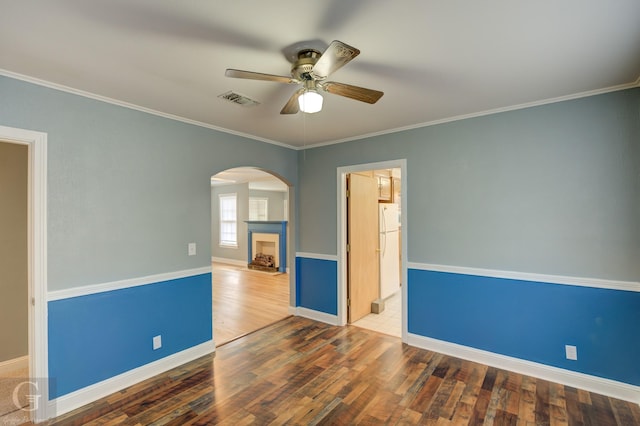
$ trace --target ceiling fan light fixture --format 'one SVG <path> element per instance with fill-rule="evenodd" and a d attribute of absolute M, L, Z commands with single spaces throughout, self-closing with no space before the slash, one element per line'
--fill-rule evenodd
<path fill-rule="evenodd" d="M 302 85 L 303 87 L 295 91 L 289 98 L 279 114 L 285 115 L 296 114 L 301 111 L 305 113 L 315 113 L 321 111 L 323 106 L 323 96 L 317 91 L 318 87 L 324 92 L 371 104 L 376 103 L 384 93 L 380 91 L 333 81 L 325 81 L 331 74 L 341 68 L 359 55 L 360 50 L 335 39 L 322 53 L 313 47 L 304 46 L 293 59 L 290 76 L 285 76 L 233 69 L 228 69 L 224 72 L 227 77 Z"/>
<path fill-rule="evenodd" d="M 303 92 L 298 98 L 299 108 L 301 112 L 308 113 L 315 113 L 321 111 L 323 102 L 323 97 L 316 91 L 312 89 L 308 89 Z"/>

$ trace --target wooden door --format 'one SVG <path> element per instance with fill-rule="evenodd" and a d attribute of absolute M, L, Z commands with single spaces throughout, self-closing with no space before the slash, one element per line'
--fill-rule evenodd
<path fill-rule="evenodd" d="M 348 273 L 347 296 L 348 300 L 347 319 L 349 323 L 355 322 L 371 312 L 371 303 L 379 297 L 379 268 L 378 249 L 379 241 L 378 218 L 377 181 L 375 177 L 369 177 L 351 173 L 347 178 L 348 197 L 347 204 L 347 211 Z"/>

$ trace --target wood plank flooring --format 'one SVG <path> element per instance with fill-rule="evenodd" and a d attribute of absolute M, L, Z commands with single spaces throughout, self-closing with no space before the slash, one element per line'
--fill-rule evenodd
<path fill-rule="evenodd" d="M 251 270 L 242 267 L 220 263 L 212 263 L 214 337 L 216 345 L 220 345 L 289 316 L 289 274 L 273 274 Z"/>
<path fill-rule="evenodd" d="M 337 327 L 298 317 L 291 317 L 218 348 L 215 354 L 203 357 L 60 417 L 53 425 L 241 425 L 249 424 L 334 425 L 368 424 L 481 425 L 570 425 L 625 426 L 640 425 L 640 406 L 573 388 L 404 345 L 398 338 L 353 326 Z"/>

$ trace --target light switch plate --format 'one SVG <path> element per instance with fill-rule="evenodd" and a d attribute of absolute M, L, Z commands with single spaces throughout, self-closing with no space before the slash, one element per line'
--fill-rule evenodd
<path fill-rule="evenodd" d="M 188 255 L 191 256 L 195 256 L 196 254 L 196 243 L 189 243 L 188 246 Z"/>
<path fill-rule="evenodd" d="M 161 335 L 159 335 L 153 337 L 153 350 L 156 350 L 161 348 L 162 346 L 162 340 Z"/>

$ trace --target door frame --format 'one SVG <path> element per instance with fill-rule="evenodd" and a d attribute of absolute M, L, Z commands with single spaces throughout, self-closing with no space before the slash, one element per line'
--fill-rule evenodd
<path fill-rule="evenodd" d="M 402 280 L 401 295 L 402 317 L 402 341 L 406 343 L 408 339 L 407 322 L 407 237 L 408 233 L 407 224 L 407 159 L 402 159 L 338 167 L 337 172 L 337 260 L 338 280 L 337 291 L 338 295 L 337 318 L 338 325 L 343 326 L 347 324 L 347 255 L 346 251 L 347 235 L 346 177 L 349 173 L 380 169 L 400 168 L 402 184 L 401 189 L 401 241 L 401 248 L 402 256 L 400 264 Z"/>
<path fill-rule="evenodd" d="M 28 343 L 30 379 L 48 379 L 47 306 L 47 133 L 8 127 L 0 125 L 0 138 L 3 142 L 19 144 L 28 146 L 28 204 L 27 212 L 28 216 L 28 248 L 29 336 Z M 46 380 L 37 388 L 39 397 L 37 407 L 31 414 L 31 418 L 34 423 L 41 422 L 48 419 L 49 392 Z"/>

